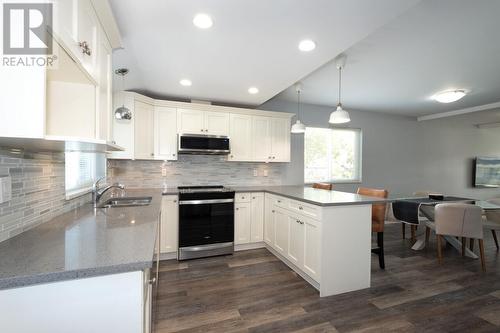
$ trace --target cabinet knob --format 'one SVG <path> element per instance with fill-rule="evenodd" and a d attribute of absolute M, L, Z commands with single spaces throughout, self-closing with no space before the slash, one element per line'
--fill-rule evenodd
<path fill-rule="evenodd" d="M 234 158 L 234 155 L 230 155 L 231 158 Z"/>
<path fill-rule="evenodd" d="M 275 213 L 275 210 L 272 210 L 272 213 Z"/>
<path fill-rule="evenodd" d="M 303 210 L 303 207 L 301 206 L 299 206 L 299 210 Z"/>
<path fill-rule="evenodd" d="M 252 197 L 252 199 L 255 199 L 257 197 Z"/>
<path fill-rule="evenodd" d="M 173 155 L 172 153 L 172 156 L 176 156 L 175 152 Z"/>
<path fill-rule="evenodd" d="M 239 210 L 239 208 L 236 208 L 236 210 Z"/>
<path fill-rule="evenodd" d="M 92 52 L 90 48 L 88 43 L 85 41 L 81 42 L 79 42 L 79 45 L 81 49 L 83 54 L 90 56 L 91 56 Z"/>
<path fill-rule="evenodd" d="M 151 153 L 151 156 L 154 156 L 154 153 Z"/>
<path fill-rule="evenodd" d="M 272 159 L 275 159 L 275 156 L 273 156 Z"/>
<path fill-rule="evenodd" d="M 276 202 L 281 203 L 281 201 L 279 200 Z"/>
<path fill-rule="evenodd" d="M 173 200 L 174 203 L 177 203 L 177 200 Z"/>
<path fill-rule="evenodd" d="M 150 284 L 155 284 L 156 282 L 156 277 L 151 278 L 148 282 Z"/>

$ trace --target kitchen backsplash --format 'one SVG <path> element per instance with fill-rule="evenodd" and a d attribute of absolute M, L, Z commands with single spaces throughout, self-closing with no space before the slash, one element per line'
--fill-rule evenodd
<path fill-rule="evenodd" d="M 22 155 L 0 150 L 0 175 L 10 175 L 12 179 L 12 200 L 0 204 L 0 241 L 5 240 L 81 205 L 91 201 L 90 194 L 70 200 L 65 200 L 65 180 L 64 154 L 34 154 L 26 153 Z"/>
<path fill-rule="evenodd" d="M 181 185 L 209 185 L 220 184 L 230 186 L 283 185 L 283 163 L 268 163 L 227 162 L 224 156 L 180 155 L 179 160 L 174 162 L 130 160 L 108 160 L 108 175 L 113 181 L 122 183 L 127 187 L 135 188 L 140 187 L 149 187 L 160 188 L 165 186 L 174 187 Z M 166 176 L 162 176 L 162 168 L 166 169 Z M 255 169 L 258 175 L 254 176 Z"/>

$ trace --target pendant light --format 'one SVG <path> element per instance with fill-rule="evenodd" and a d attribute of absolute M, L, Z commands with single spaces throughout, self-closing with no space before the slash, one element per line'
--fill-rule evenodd
<path fill-rule="evenodd" d="M 334 124 L 339 124 L 346 123 L 350 122 L 350 117 L 348 112 L 342 108 L 341 99 L 341 93 L 342 71 L 343 67 L 344 69 L 346 59 L 345 55 L 340 55 L 342 56 L 337 57 L 336 66 L 339 72 L 338 101 L 337 108 L 330 114 L 329 123 Z"/>
<path fill-rule="evenodd" d="M 305 133 L 306 128 L 304 124 L 300 122 L 300 101 L 301 87 L 300 83 L 296 83 L 295 87 L 297 94 L 297 118 L 296 123 L 292 125 L 291 129 L 291 133 L 296 134 L 301 134 Z"/>
<path fill-rule="evenodd" d="M 116 119 L 119 120 L 131 120 L 132 118 L 132 113 L 129 109 L 124 106 L 124 98 L 122 95 L 122 106 L 116 109 L 114 114 Z M 119 75 L 122 77 L 121 84 L 121 91 L 123 91 L 124 87 L 124 76 L 128 74 L 129 70 L 125 68 L 120 68 L 116 70 L 115 69 L 115 74 Z"/>

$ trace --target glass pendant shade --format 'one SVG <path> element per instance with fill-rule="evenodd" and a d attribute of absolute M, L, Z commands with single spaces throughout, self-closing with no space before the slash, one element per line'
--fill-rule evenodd
<path fill-rule="evenodd" d="M 297 120 L 295 124 L 292 125 L 291 129 L 291 133 L 299 134 L 304 133 L 305 133 L 306 128 L 304 124 L 299 120 Z"/>
<path fill-rule="evenodd" d="M 342 109 L 342 106 L 339 104 L 336 109 L 330 114 L 329 123 L 334 124 L 340 124 L 350 122 L 350 117 L 348 112 Z"/>

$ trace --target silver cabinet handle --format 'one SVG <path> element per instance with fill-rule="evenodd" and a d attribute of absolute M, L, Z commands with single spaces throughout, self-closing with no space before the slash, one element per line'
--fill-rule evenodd
<path fill-rule="evenodd" d="M 273 156 L 272 159 L 275 159 L 275 156 Z"/>
<path fill-rule="evenodd" d="M 86 55 L 91 56 L 92 52 L 90 48 L 88 43 L 85 41 L 81 42 L 79 42 L 79 45 L 82 50 L 82 53 Z"/>
<path fill-rule="evenodd" d="M 256 197 L 252 197 L 252 199 L 256 199 Z"/>
<path fill-rule="evenodd" d="M 236 208 L 236 210 L 239 210 L 239 208 Z"/>
<path fill-rule="evenodd" d="M 275 210 L 272 210 L 272 213 L 275 213 Z"/>
<path fill-rule="evenodd" d="M 150 284 L 155 284 L 157 280 L 156 281 L 156 277 L 151 278 L 148 282 Z"/>
<path fill-rule="evenodd" d="M 303 210 L 303 207 L 301 206 L 299 206 L 299 210 Z"/>
<path fill-rule="evenodd" d="M 245 197 L 241 197 L 241 199 L 245 199 Z"/>
<path fill-rule="evenodd" d="M 281 203 L 281 201 L 279 200 L 276 202 Z"/>
<path fill-rule="evenodd" d="M 154 153 L 151 153 L 151 156 L 154 156 Z"/>
<path fill-rule="evenodd" d="M 175 152 L 173 155 L 172 153 L 172 156 L 176 156 Z"/>
<path fill-rule="evenodd" d="M 177 200 L 173 200 L 173 203 L 177 203 Z"/>

